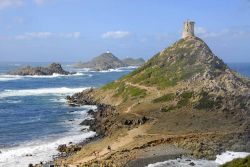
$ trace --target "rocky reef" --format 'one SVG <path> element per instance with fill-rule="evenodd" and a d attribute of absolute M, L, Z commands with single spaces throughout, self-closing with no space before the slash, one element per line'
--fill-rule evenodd
<path fill-rule="evenodd" d="M 59 74 L 64 75 L 75 74 L 67 71 L 66 71 L 62 68 L 61 64 L 56 63 L 52 63 L 46 67 L 34 67 L 28 66 L 12 71 L 11 71 L 7 74 L 14 75 L 19 75 L 23 76 L 30 75 L 32 76 L 37 75 L 48 75 Z"/>

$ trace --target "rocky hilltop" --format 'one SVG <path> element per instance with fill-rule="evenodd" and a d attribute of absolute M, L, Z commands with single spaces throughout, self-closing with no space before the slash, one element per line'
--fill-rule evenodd
<path fill-rule="evenodd" d="M 91 61 L 84 63 L 81 62 L 74 65 L 75 68 L 90 68 L 92 70 L 96 70 L 98 71 L 103 70 L 116 69 L 114 68 L 124 67 L 127 65 L 123 63 L 123 62 L 111 53 L 110 52 L 106 52 L 97 57 L 93 58 Z"/>
<path fill-rule="evenodd" d="M 227 66 L 223 61 L 213 54 L 213 53 L 204 41 L 190 33 L 169 47 L 158 53 L 139 68 L 127 75 L 98 89 L 94 89 L 78 93 L 68 98 L 68 103 L 77 105 L 94 104 L 98 105 L 99 111 L 94 114 L 95 122 L 92 129 L 102 136 L 103 138 L 97 142 L 85 145 L 78 153 L 62 161 L 60 159 L 55 163 L 62 164 L 81 165 L 134 166 L 144 166 L 150 163 L 166 160 L 173 153 L 177 151 L 166 151 L 166 147 L 171 146 L 183 149 L 179 154 L 187 154 L 190 156 L 201 158 L 214 159 L 216 154 L 220 153 L 226 150 L 239 151 L 250 151 L 250 81 L 242 77 Z M 99 156 L 92 156 L 92 152 L 97 152 Z"/>
<path fill-rule="evenodd" d="M 124 64 L 126 64 L 128 66 L 140 66 L 145 63 L 145 60 L 141 58 L 136 59 L 132 58 L 127 58 L 122 60 Z"/>
<path fill-rule="evenodd" d="M 52 75 L 56 73 L 56 74 L 60 74 L 65 75 L 74 74 L 64 70 L 63 69 L 62 67 L 61 64 L 56 63 L 53 63 L 51 64 L 46 67 L 34 67 L 28 66 L 18 69 L 14 71 L 9 72 L 8 74 L 13 75 L 19 75 L 24 76 L 29 75 L 33 76 L 34 75 Z"/>
<path fill-rule="evenodd" d="M 138 66 L 142 65 L 145 61 L 144 59 L 140 58 L 136 59 L 132 58 L 128 58 L 121 60 L 117 57 L 112 54 L 111 52 L 107 51 L 107 52 L 102 54 L 99 56 L 92 59 L 91 61 L 87 62 L 79 62 L 73 65 L 73 67 L 78 68 L 88 68 L 92 70 L 96 70 L 98 71 L 105 70 L 114 69 L 122 67 L 134 66 Z"/>

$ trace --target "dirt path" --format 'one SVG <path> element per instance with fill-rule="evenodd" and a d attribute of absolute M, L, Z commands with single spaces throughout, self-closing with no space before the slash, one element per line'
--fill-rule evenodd
<path fill-rule="evenodd" d="M 126 82 L 126 84 L 132 86 L 137 87 L 141 89 L 144 89 L 153 94 L 157 93 L 157 96 L 160 96 L 160 91 L 155 87 L 150 87 L 138 84 L 134 84 L 129 82 Z"/>
<path fill-rule="evenodd" d="M 134 141 L 134 138 L 139 135 L 147 135 L 146 132 L 147 128 L 145 127 L 149 125 L 145 125 L 137 128 L 135 128 L 127 132 L 127 135 L 118 138 L 114 141 L 112 141 L 109 145 L 111 149 L 112 150 L 107 150 L 108 146 L 105 146 L 107 147 L 101 149 L 101 151 L 97 152 L 96 155 L 90 155 L 85 157 L 78 161 L 74 162 L 75 163 L 71 166 L 73 167 L 78 164 L 82 164 L 86 162 L 88 162 L 95 159 L 100 159 L 104 157 L 110 153 L 115 152 L 119 149 L 125 146 Z"/>
<path fill-rule="evenodd" d="M 133 104 L 127 108 L 128 109 L 124 112 L 127 113 L 131 113 L 132 108 L 136 106 L 138 104 L 136 103 Z"/>

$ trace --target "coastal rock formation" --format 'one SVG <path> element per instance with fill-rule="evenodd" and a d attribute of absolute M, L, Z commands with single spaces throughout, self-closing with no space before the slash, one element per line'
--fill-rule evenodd
<path fill-rule="evenodd" d="M 81 62 L 74 65 L 73 66 L 73 67 L 78 68 L 90 68 L 92 70 L 97 70 L 97 71 L 113 69 L 121 67 L 125 67 L 127 65 L 120 60 L 118 58 L 108 51 L 107 52 L 102 54 L 99 56 L 92 59 L 91 61 L 84 63 Z"/>
<path fill-rule="evenodd" d="M 145 60 L 141 58 L 136 59 L 132 58 L 127 58 L 122 60 L 125 65 L 126 63 L 126 66 L 140 66 L 145 63 Z"/>
<path fill-rule="evenodd" d="M 58 74 L 65 75 L 74 74 L 64 70 L 63 69 L 62 67 L 61 64 L 56 63 L 53 63 L 48 66 L 46 67 L 34 67 L 28 66 L 18 69 L 14 71 L 9 72 L 10 75 L 19 75 L 24 76 L 29 75 L 33 76 L 36 75 L 49 75 Z"/>
<path fill-rule="evenodd" d="M 216 154 L 220 153 L 226 150 L 239 151 L 250 151 L 250 80 L 242 77 L 231 69 L 220 59 L 214 54 L 203 40 L 193 35 L 188 35 L 178 41 L 169 47 L 158 53 L 136 70 L 118 80 L 112 82 L 100 88 L 82 92 L 74 95 L 68 98 L 69 103 L 76 103 L 77 105 L 94 104 L 100 106 L 95 114 L 95 123 L 92 129 L 101 134 L 104 138 L 97 142 L 86 146 L 76 154 L 64 161 L 57 160 L 57 164 L 79 164 L 90 165 L 125 166 L 129 162 L 142 156 L 146 149 L 150 149 L 157 152 L 156 146 L 173 145 L 188 151 L 190 156 L 201 158 L 214 159 Z M 101 153 L 98 157 L 88 156 L 97 149 Z M 157 159 L 157 153 L 144 158 Z M 106 150 L 109 145 L 112 151 Z"/>

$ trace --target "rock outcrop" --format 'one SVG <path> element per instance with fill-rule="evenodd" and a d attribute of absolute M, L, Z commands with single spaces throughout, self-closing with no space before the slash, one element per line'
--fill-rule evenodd
<path fill-rule="evenodd" d="M 62 64 L 54 63 L 53 63 L 48 66 L 46 67 L 34 67 L 28 66 L 18 69 L 14 71 L 9 72 L 10 75 L 19 75 L 24 76 L 29 75 L 33 76 L 36 75 L 48 75 L 59 74 L 64 75 L 75 74 L 64 70 L 63 69 L 61 65 Z"/>

